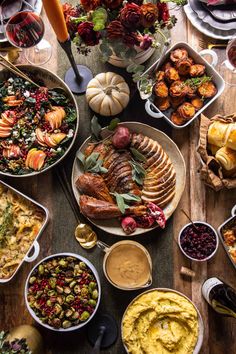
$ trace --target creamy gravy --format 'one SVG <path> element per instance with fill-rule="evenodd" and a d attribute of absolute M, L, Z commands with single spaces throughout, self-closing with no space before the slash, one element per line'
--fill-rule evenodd
<path fill-rule="evenodd" d="M 106 271 L 109 278 L 112 282 L 118 286 L 128 288 L 138 287 L 142 286 L 146 284 L 150 278 L 150 265 L 147 256 L 144 251 L 135 245 L 127 244 L 122 244 L 124 245 L 119 245 L 112 250 L 109 254 L 106 261 Z"/>

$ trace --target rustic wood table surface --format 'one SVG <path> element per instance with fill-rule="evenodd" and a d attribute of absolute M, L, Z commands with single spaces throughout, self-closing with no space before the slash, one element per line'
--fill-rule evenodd
<path fill-rule="evenodd" d="M 222 191 L 217 193 L 206 187 L 199 178 L 199 170 L 200 164 L 196 149 L 198 142 L 199 120 L 189 127 L 181 130 L 172 130 L 164 121 L 151 118 L 145 113 L 143 101 L 141 101 L 134 85 L 130 81 L 132 93 L 132 98 L 129 105 L 120 117 L 122 121 L 140 121 L 164 131 L 177 143 L 184 157 L 187 170 L 187 181 L 185 190 L 179 205 L 172 218 L 168 221 L 166 229 L 162 231 L 158 229 L 133 239 L 142 243 L 150 252 L 153 262 L 153 287 L 169 287 L 182 292 L 191 298 L 198 307 L 203 317 L 205 330 L 202 354 L 227 354 L 236 352 L 236 324 L 235 320 L 217 315 L 206 303 L 201 295 L 201 284 L 207 277 L 216 276 L 222 278 L 225 282 L 236 287 L 235 270 L 230 263 L 221 244 L 216 255 L 210 262 L 194 263 L 187 260 L 180 252 L 176 242 L 179 231 L 188 221 L 181 211 L 182 207 L 195 220 L 205 220 L 217 228 L 230 215 L 231 209 L 236 202 L 236 190 Z M 74 232 L 76 225 L 76 219 L 58 181 L 56 173 L 52 170 L 37 177 L 16 179 L 12 178 L 4 179 L 9 183 L 46 206 L 50 213 L 50 223 L 40 239 L 41 250 L 37 262 L 45 256 L 59 252 L 75 252 L 88 258 L 96 267 L 100 275 L 102 286 L 102 298 L 99 311 L 112 314 L 115 318 L 119 329 L 123 312 L 129 303 L 139 292 L 122 292 L 112 287 L 106 280 L 102 270 L 103 253 L 97 248 L 87 251 L 83 250 L 74 239 Z M 26 278 L 33 265 L 25 263 L 15 278 L 9 284 L 0 286 L 0 330 L 10 328 L 23 323 L 34 323 L 24 304 L 24 287 Z M 44 337 L 45 347 L 44 354 L 60 354 L 73 353 L 88 354 L 93 350 L 86 338 L 86 330 L 78 331 L 72 334 L 59 334 L 39 328 Z M 173 44 L 179 41 L 186 41 L 196 49 L 200 50 L 199 41 L 204 40 L 206 45 L 213 40 L 204 36 L 192 27 L 187 21 L 183 11 L 179 10 L 176 14 L 178 18 L 178 22 L 171 34 Z M 66 169 L 69 179 L 71 174 L 71 168 L 75 153 L 82 142 L 89 136 L 92 113 L 89 109 L 84 96 L 77 96 L 80 114 L 80 127 L 75 146 L 69 155 L 62 164 Z M 43 12 L 46 26 L 45 38 L 49 40 L 53 47 L 53 54 L 51 60 L 44 66 L 62 77 L 69 66 L 68 60 L 58 45 L 55 37 Z M 229 114 L 236 111 L 236 88 L 226 87 L 224 93 L 204 113 L 209 116 L 217 114 Z M 77 62 L 88 65 L 94 74 L 108 70 L 117 72 L 127 77 L 125 71 L 99 62 L 97 48 L 87 57 L 82 57 L 75 52 Z M 120 334 L 114 346 L 101 353 L 114 354 L 122 354 L 124 351 Z M 186 266 L 196 271 L 196 276 L 191 282 L 180 275 L 180 266 Z M 119 240 L 119 238 L 98 231 L 99 238 L 110 245 Z M 216 50 L 222 63 L 225 55 L 225 49 Z M 101 118 L 101 122 L 104 126 L 108 120 Z M 155 54 L 149 63 L 155 60 Z M 24 62 L 23 55 L 19 61 Z"/>

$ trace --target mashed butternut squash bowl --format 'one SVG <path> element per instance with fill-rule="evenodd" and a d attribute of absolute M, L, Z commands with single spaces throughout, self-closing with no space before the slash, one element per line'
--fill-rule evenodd
<path fill-rule="evenodd" d="M 123 316 L 122 323 L 122 339 L 127 353 L 132 354 L 197 354 L 201 348 L 203 337 L 203 326 L 200 314 L 192 302 L 182 294 L 170 289 L 152 289 L 143 293 L 137 297 L 130 303 Z"/>

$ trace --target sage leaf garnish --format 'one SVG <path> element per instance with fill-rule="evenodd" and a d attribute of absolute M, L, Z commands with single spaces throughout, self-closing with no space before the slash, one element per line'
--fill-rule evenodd
<path fill-rule="evenodd" d="M 76 154 L 76 156 L 78 159 L 82 164 L 83 166 L 85 162 L 85 155 L 80 151 L 79 150 Z"/>
<path fill-rule="evenodd" d="M 143 183 L 146 173 L 145 169 L 139 163 L 135 161 L 130 161 L 130 163 L 132 167 L 132 177 L 133 181 L 140 185 L 143 185 Z"/>
<path fill-rule="evenodd" d="M 128 193 L 120 194 L 116 192 L 114 193 L 109 193 L 115 196 L 117 205 L 120 210 L 122 214 L 124 214 L 126 209 L 129 208 L 129 205 L 125 203 L 127 202 L 128 203 L 133 201 L 138 202 L 142 201 L 140 197 L 135 195 L 131 193 Z"/>
<path fill-rule="evenodd" d="M 83 164 L 84 170 L 85 172 L 98 173 L 106 173 L 109 171 L 104 167 L 102 166 L 103 162 L 103 160 L 101 159 L 99 159 L 100 154 L 96 152 L 94 152 L 86 158 L 82 152 L 78 152 L 80 153 L 77 153 L 77 157 L 82 164 Z"/>
<path fill-rule="evenodd" d="M 98 140 L 102 139 L 101 138 L 100 134 L 101 134 L 102 127 L 101 126 L 98 122 L 98 118 L 94 115 L 92 119 L 91 120 L 91 131 L 93 136 Z"/>
<path fill-rule="evenodd" d="M 110 131 L 114 131 L 119 123 L 120 121 L 120 119 L 119 118 L 116 118 L 112 119 L 108 127 L 106 128 Z"/>
<path fill-rule="evenodd" d="M 142 154 L 136 149 L 131 147 L 130 150 L 135 159 L 142 162 L 146 162 L 147 161 L 146 157 Z"/>

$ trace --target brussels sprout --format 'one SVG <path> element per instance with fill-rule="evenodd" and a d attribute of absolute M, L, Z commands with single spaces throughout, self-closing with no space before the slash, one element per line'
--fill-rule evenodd
<path fill-rule="evenodd" d="M 89 312 L 87 311 L 83 311 L 83 312 L 80 317 L 81 322 L 82 321 L 86 321 L 90 316 Z"/>
<path fill-rule="evenodd" d="M 93 290 L 92 295 L 92 299 L 97 299 L 98 297 L 98 290 L 94 289 L 96 290 Z"/>
<path fill-rule="evenodd" d="M 65 329 L 71 327 L 72 324 L 71 321 L 67 320 L 64 320 L 62 324 L 62 327 Z"/>

